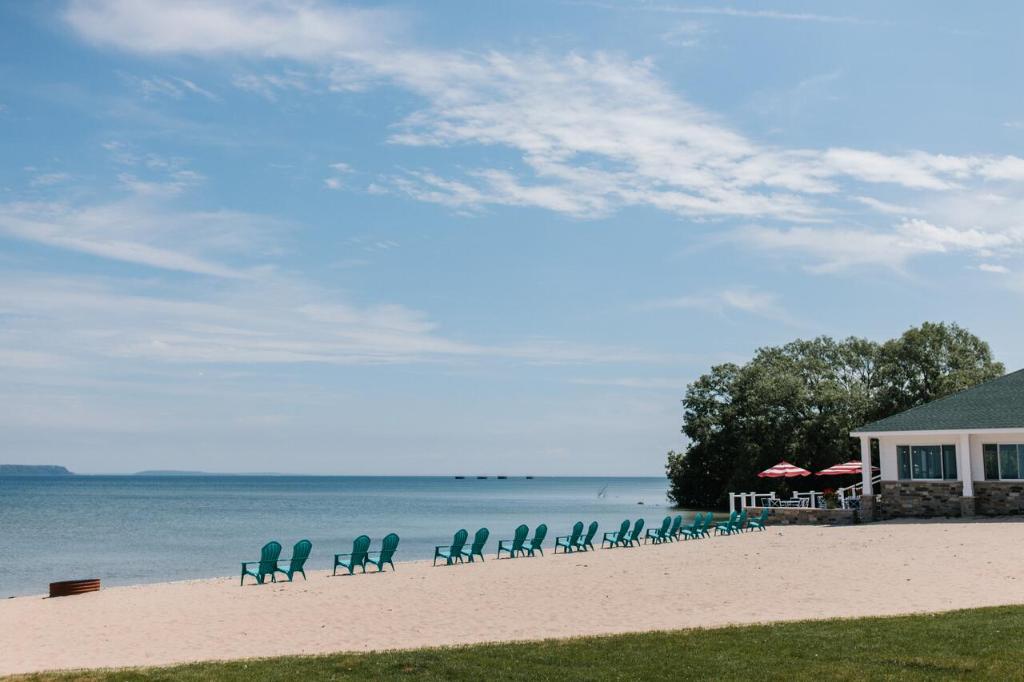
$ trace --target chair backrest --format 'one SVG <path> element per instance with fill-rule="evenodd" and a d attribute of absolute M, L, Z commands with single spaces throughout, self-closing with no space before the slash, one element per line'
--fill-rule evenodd
<path fill-rule="evenodd" d="M 529 528 L 526 524 L 522 524 L 515 529 L 514 537 L 512 543 L 512 548 L 513 552 L 522 549 L 524 543 L 529 532 Z"/>
<path fill-rule="evenodd" d="M 621 540 L 625 538 L 628 534 L 631 522 L 627 519 L 621 523 L 620 528 L 616 537 L 616 540 Z"/>
<path fill-rule="evenodd" d="M 382 563 L 391 561 L 399 543 L 399 536 L 395 533 L 390 533 L 382 540 L 382 548 L 379 557 L 379 559 Z"/>
<path fill-rule="evenodd" d="M 670 526 L 672 522 L 671 516 L 666 516 L 663 520 L 661 526 L 657 531 L 659 535 L 663 535 L 667 533 Z"/>
<path fill-rule="evenodd" d="M 759 518 L 759 522 L 764 523 L 768 518 L 769 514 L 769 510 L 766 506 L 765 508 L 763 508 Z"/>
<path fill-rule="evenodd" d="M 468 538 L 468 531 L 464 529 L 460 529 L 454 534 L 452 543 L 449 549 L 452 554 L 456 554 L 462 550 Z"/>
<path fill-rule="evenodd" d="M 546 524 L 543 523 L 538 525 L 534 533 L 534 536 L 531 541 L 531 548 L 536 549 L 540 547 L 545 539 L 548 528 Z"/>
<path fill-rule="evenodd" d="M 644 527 L 645 521 L 643 518 L 638 518 L 634 524 L 632 533 L 631 538 L 635 540 L 639 538 L 642 531 Z"/>
<path fill-rule="evenodd" d="M 675 535 L 680 529 L 682 525 L 683 521 L 682 515 L 678 515 L 674 517 L 669 533 L 671 535 Z"/>
<path fill-rule="evenodd" d="M 705 518 L 702 531 L 706 531 L 710 529 L 714 523 L 714 514 L 711 512 L 707 512 Z"/>
<path fill-rule="evenodd" d="M 269 574 L 278 569 L 278 561 L 282 548 L 279 542 L 272 540 L 264 545 L 261 551 L 261 556 L 259 564 L 259 572 L 262 574 Z"/>
<path fill-rule="evenodd" d="M 579 521 L 574 524 L 569 540 L 570 544 L 574 544 L 578 542 L 580 537 L 583 532 L 584 525 L 582 521 Z"/>
<path fill-rule="evenodd" d="M 482 553 L 485 544 L 489 536 L 489 529 L 485 528 L 480 528 L 475 534 L 471 549 L 471 553 L 476 554 Z"/>
<path fill-rule="evenodd" d="M 361 564 L 366 560 L 371 541 L 367 535 L 362 535 L 354 539 L 352 553 L 350 558 L 353 566 L 357 564 Z"/>
<path fill-rule="evenodd" d="M 312 544 L 307 538 L 299 541 L 294 545 L 293 550 L 292 557 L 290 561 L 290 570 L 295 571 L 302 570 L 306 561 L 310 555 Z"/>
<path fill-rule="evenodd" d="M 592 541 L 598 530 L 599 525 L 597 521 L 594 521 L 589 524 L 588 528 L 587 533 L 584 540 L 584 544 L 590 544 Z"/>
<path fill-rule="evenodd" d="M 748 518 L 748 513 L 745 508 L 740 515 L 735 527 L 742 528 L 746 525 Z"/>
<path fill-rule="evenodd" d="M 704 514 L 700 512 L 696 513 L 692 522 L 688 529 L 692 533 L 698 532 L 702 529 L 704 521 Z"/>

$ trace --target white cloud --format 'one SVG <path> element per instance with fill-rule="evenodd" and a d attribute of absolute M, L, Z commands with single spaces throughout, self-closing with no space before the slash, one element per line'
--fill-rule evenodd
<path fill-rule="evenodd" d="M 886 214 L 895 215 L 907 216 L 919 214 L 921 211 L 912 207 L 882 201 L 871 197 L 863 196 L 854 196 L 854 200 L 878 212 Z"/>
<path fill-rule="evenodd" d="M 0 312 L 11 318 L 0 336 L 1 360 L 32 367 L 51 357 L 95 361 L 101 359 L 168 363 L 271 364 L 317 363 L 341 365 L 471 361 L 489 359 L 514 360 L 532 364 L 612 364 L 628 362 L 669 363 L 679 359 L 620 347 L 595 346 L 535 338 L 504 345 L 481 345 L 441 335 L 438 325 L 422 312 L 397 304 L 357 305 L 321 288 L 266 273 L 237 286 L 228 281 L 215 288 L 155 289 L 151 280 L 113 282 L 88 278 L 59 278 L 12 274 L 0 280 Z M 16 346 L 18 340 L 32 348 Z"/>
<path fill-rule="evenodd" d="M 400 15 L 386 11 L 333 6 L 325 3 L 290 1 L 277 3 L 264 0 L 226 0 L 219 2 L 200 0 L 72 0 L 64 14 L 65 20 L 84 38 L 96 44 L 147 54 L 253 55 L 304 60 L 334 56 L 349 50 L 379 44 L 382 37 L 404 23 Z"/>
<path fill-rule="evenodd" d="M 679 47 L 695 47 L 701 44 L 703 38 L 709 31 L 707 26 L 704 22 L 696 21 L 683 21 L 676 24 L 660 35 L 661 39 L 667 44 Z"/>
<path fill-rule="evenodd" d="M 1024 248 L 1024 237 L 975 229 L 958 229 L 953 227 L 937 226 L 921 219 L 905 219 L 889 231 L 874 231 L 862 229 L 819 229 L 808 227 L 781 229 L 762 227 L 750 227 L 739 230 L 733 236 L 734 240 L 750 248 L 772 251 L 795 252 L 811 256 L 817 262 L 808 268 L 811 272 L 834 272 L 862 265 L 880 265 L 899 270 L 910 258 L 931 253 L 963 252 L 981 256 L 989 255 L 994 249 L 1010 249 L 1018 251 Z"/>
<path fill-rule="evenodd" d="M 170 211 L 151 203 L 133 200 L 99 205 L 73 205 L 54 202 L 21 202 L 0 204 L 0 233 L 15 238 L 109 259 L 157 268 L 225 278 L 249 277 L 249 273 L 242 269 L 226 265 L 201 255 L 205 250 L 247 254 L 266 241 L 269 232 L 279 229 L 273 222 L 263 217 L 233 211 L 191 212 Z"/>
<path fill-rule="evenodd" d="M 120 73 L 121 78 L 127 83 L 139 91 L 145 99 L 155 99 L 159 97 L 167 97 L 179 100 L 190 94 L 199 95 L 211 101 L 220 100 L 215 94 L 188 79 L 173 76 L 169 77 L 157 76 L 146 78 L 124 73 Z"/>
<path fill-rule="evenodd" d="M 692 309 L 721 314 L 731 311 L 738 311 L 762 317 L 784 321 L 791 321 L 789 314 L 782 307 L 776 293 L 755 290 L 748 287 L 734 287 L 725 289 L 687 295 L 674 298 L 661 299 L 647 303 L 644 307 L 650 309 Z"/>
<path fill-rule="evenodd" d="M 988 263 L 980 263 L 977 267 L 980 271 L 998 274 L 1007 274 L 1011 271 L 1006 266 Z"/>
<path fill-rule="evenodd" d="M 63 172 L 53 172 L 49 173 L 43 173 L 35 175 L 30 182 L 31 185 L 37 187 L 45 187 L 58 184 L 65 182 L 71 178 L 70 174 Z"/>

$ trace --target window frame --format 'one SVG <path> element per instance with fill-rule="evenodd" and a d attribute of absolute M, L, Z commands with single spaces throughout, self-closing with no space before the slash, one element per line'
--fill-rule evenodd
<path fill-rule="evenodd" d="M 925 444 L 917 444 L 907 443 L 896 445 L 896 460 L 897 480 L 904 481 L 914 481 L 935 482 L 960 481 L 959 463 L 960 451 L 956 443 Z M 931 477 L 914 477 L 913 452 L 915 448 L 938 448 L 940 474 L 939 478 Z M 947 475 L 945 454 L 947 448 L 952 448 L 954 469 L 951 477 Z M 906 447 L 908 476 L 903 478 L 902 473 L 901 451 Z"/>
<path fill-rule="evenodd" d="M 1013 482 L 1024 481 L 1024 467 L 1022 467 L 1024 454 L 1024 442 L 984 442 L 981 447 L 982 453 L 982 468 L 984 473 L 985 465 L 986 448 L 992 447 L 995 448 L 995 456 L 998 478 L 992 479 L 985 477 L 985 481 L 1011 481 Z M 1016 446 L 1017 450 L 1018 476 L 1012 478 L 1003 476 L 1002 467 L 1002 448 L 1007 446 Z"/>

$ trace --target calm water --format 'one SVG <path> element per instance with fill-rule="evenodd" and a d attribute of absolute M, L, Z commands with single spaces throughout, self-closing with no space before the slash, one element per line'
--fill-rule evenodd
<path fill-rule="evenodd" d="M 0 596 L 45 593 L 49 581 L 98 576 L 107 586 L 238 574 L 238 561 L 258 558 L 259 548 L 271 538 L 286 546 L 282 556 L 289 556 L 291 544 L 305 536 L 315 545 L 307 568 L 330 569 L 333 552 L 349 552 L 353 537 L 366 532 L 378 547 L 381 538 L 392 530 L 401 536 L 398 560 L 430 558 L 435 544 L 446 544 L 455 530 L 465 526 L 471 533 L 483 525 L 492 531 L 488 554 L 521 523 L 549 525 L 548 546 L 556 534 L 566 534 L 576 520 L 600 522 L 602 531 L 616 529 L 623 518 L 645 517 L 648 524 L 657 523 L 669 511 L 665 478 L 563 478 L 458 480 L 448 477 L 185 477 L 83 476 L 64 478 L 0 478 Z"/>

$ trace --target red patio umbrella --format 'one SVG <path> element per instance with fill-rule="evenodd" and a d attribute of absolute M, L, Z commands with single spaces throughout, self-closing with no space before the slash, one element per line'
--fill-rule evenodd
<path fill-rule="evenodd" d="M 789 478 L 807 476 L 811 475 L 810 471 L 791 464 L 785 461 L 781 461 L 780 463 L 766 470 L 759 473 L 757 477 L 766 478 Z"/>
<path fill-rule="evenodd" d="M 862 463 L 856 459 L 851 461 L 833 466 L 819 472 L 815 475 L 823 476 L 842 475 L 860 475 L 862 472 Z M 872 467 L 873 470 L 877 471 L 879 467 Z"/>

